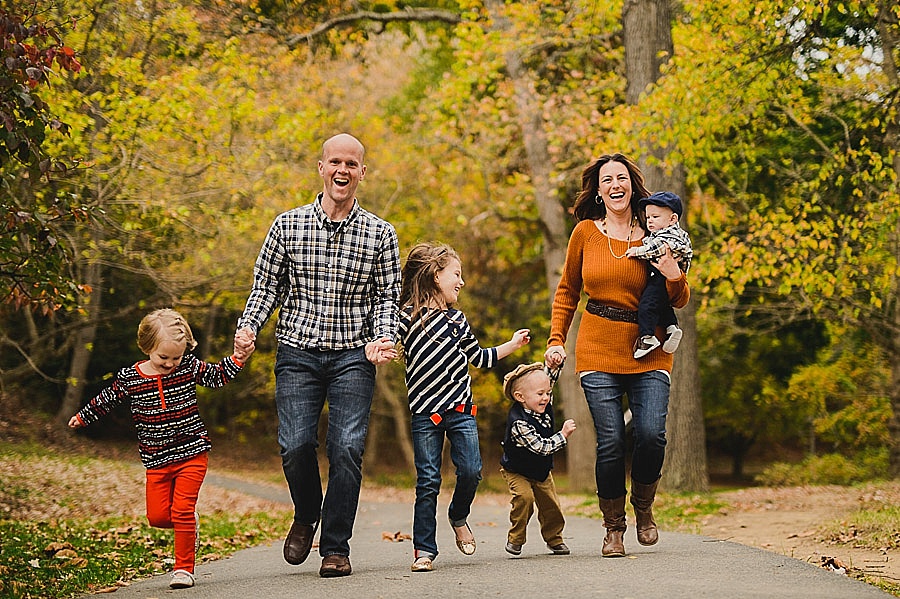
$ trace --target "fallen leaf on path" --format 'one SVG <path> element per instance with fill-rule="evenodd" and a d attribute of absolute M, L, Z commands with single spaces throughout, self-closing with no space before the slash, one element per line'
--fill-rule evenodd
<path fill-rule="evenodd" d="M 400 531 L 394 533 L 388 532 L 382 532 L 382 540 L 385 541 L 397 542 L 401 542 L 405 540 L 411 540 L 411 536 L 409 534 L 405 534 Z"/>

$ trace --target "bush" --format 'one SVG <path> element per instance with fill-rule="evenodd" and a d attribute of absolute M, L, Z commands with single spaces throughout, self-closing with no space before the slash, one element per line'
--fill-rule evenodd
<path fill-rule="evenodd" d="M 882 478 L 888 470 L 888 451 L 884 448 L 866 450 L 850 457 L 838 454 L 828 454 L 808 457 L 798 464 L 776 463 L 767 468 L 754 479 L 758 482 L 768 486 L 794 486 L 812 484 L 830 484 L 845 485 Z"/>

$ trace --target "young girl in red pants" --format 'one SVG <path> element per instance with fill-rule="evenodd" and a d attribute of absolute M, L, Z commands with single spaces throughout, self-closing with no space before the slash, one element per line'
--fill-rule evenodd
<path fill-rule="evenodd" d="M 206 363 L 187 352 L 197 347 L 190 328 L 181 314 L 171 309 L 160 309 L 145 316 L 139 325 L 137 339 L 139 347 L 149 358 L 118 371 L 114 381 L 69 420 L 69 428 L 80 428 L 97 421 L 126 399 L 130 399 L 132 416 L 137 430 L 140 457 L 146 469 L 146 505 L 150 526 L 174 529 L 175 547 L 175 564 L 170 588 L 185 588 L 194 586 L 194 565 L 199 542 L 199 521 L 195 510 L 200 488 L 207 472 L 208 452 L 211 447 L 208 433 L 198 411 L 196 385 L 213 388 L 224 386 L 242 369 L 244 362 L 255 349 L 252 340 L 243 337 L 235 340 L 234 354 L 215 364 Z"/>

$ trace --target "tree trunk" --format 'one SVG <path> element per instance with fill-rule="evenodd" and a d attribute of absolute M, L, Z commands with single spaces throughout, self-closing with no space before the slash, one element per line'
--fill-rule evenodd
<path fill-rule="evenodd" d="M 197 356 L 204 360 L 209 360 L 213 355 L 213 342 L 215 335 L 216 327 L 216 323 L 222 311 L 221 306 L 215 302 L 214 298 L 209 303 L 207 307 L 207 313 L 204 325 L 204 330 L 202 338 L 195 352 Z M 231 355 L 230 350 L 224 355 Z M 223 357 L 219 355 L 217 358 Z"/>
<path fill-rule="evenodd" d="M 592 416 L 587 404 L 574 364 L 575 344 L 581 320 L 582 312 L 576 312 L 566 341 L 566 350 L 570 363 L 562 372 L 558 382 L 562 415 L 575 421 L 581 430 L 570 436 L 566 451 L 569 480 L 568 491 L 573 492 L 596 491 L 595 467 L 597 446 Z"/>
<path fill-rule="evenodd" d="M 637 104 L 641 96 L 651 84 L 655 83 L 660 75 L 660 67 L 667 62 L 673 52 L 673 44 L 671 34 L 671 13 L 668 0 L 626 0 L 623 6 L 623 21 L 625 53 L 625 62 L 627 82 L 626 93 L 626 102 L 632 105 Z"/>
<path fill-rule="evenodd" d="M 888 425 L 890 436 L 889 463 L 890 475 L 894 478 L 900 478 L 900 302 L 895 298 L 894 314 L 895 328 L 890 356 L 892 377 L 890 391 L 890 396 L 892 412 Z"/>
<path fill-rule="evenodd" d="M 895 291 L 892 301 L 893 305 L 893 333 L 888 343 L 892 377 L 890 391 L 892 413 L 888 425 L 890 435 L 889 468 L 891 476 L 900 479 L 900 301 L 897 297 L 896 291 L 900 285 L 900 277 L 895 276 L 892 287 Z M 882 68 L 892 88 L 896 90 L 900 82 L 897 64 L 894 59 L 900 41 L 895 34 L 895 30 L 892 26 L 893 16 L 890 8 L 895 5 L 887 0 L 881 0 L 879 4 L 878 27 L 882 45 L 883 63 Z M 892 120 L 886 124 L 886 145 L 894 149 L 893 168 L 897 176 L 896 180 L 900 182 L 900 116 L 895 109 Z M 893 240 L 895 266 L 900 263 L 900 225 Z M 895 194 L 897 189 L 895 182 Z"/>
<path fill-rule="evenodd" d="M 410 469 L 414 469 L 414 455 L 409 424 L 409 407 L 406 401 L 390 387 L 387 377 L 387 369 L 383 366 L 376 369 L 376 388 L 378 397 L 385 400 L 391 415 L 393 423 L 400 456 L 404 459 L 406 467 Z"/>
<path fill-rule="evenodd" d="M 668 442 L 666 464 L 663 470 L 663 487 L 675 491 L 706 491 L 708 487 L 704 424 L 701 398 L 695 310 L 696 302 L 692 299 L 686 307 L 677 313 L 685 336 L 675 357 L 667 423 Z M 629 104 L 638 104 L 643 93 L 660 77 L 660 67 L 674 54 L 671 33 L 671 13 L 669 0 L 626 0 L 623 9 L 623 22 L 627 84 L 626 99 Z M 667 166 L 667 149 L 654 147 L 638 159 L 650 191 L 670 190 L 685 199 L 685 176 L 679 165 Z M 688 231 L 685 217 L 681 224 Z"/>
<path fill-rule="evenodd" d="M 686 308 L 679 311 L 678 315 L 684 334 L 679 350 L 675 353 L 667 428 L 668 443 L 662 481 L 662 485 L 670 491 L 708 492 L 709 484 L 706 455 L 704 418 L 700 394 L 695 312 L 696 299 L 692 298 Z"/>
<path fill-rule="evenodd" d="M 100 315 L 102 294 L 101 275 L 101 267 L 97 261 L 91 260 L 85 270 L 85 282 L 93 289 L 86 301 L 86 313 L 84 317 L 84 325 L 75 332 L 75 340 L 73 344 L 71 361 L 69 365 L 66 388 L 62 402 L 55 418 L 56 422 L 64 428 L 67 424 L 69 419 L 80 409 L 86 382 L 87 371 L 90 364 L 92 352 L 91 348 L 96 338 L 98 320 Z"/>
<path fill-rule="evenodd" d="M 534 187 L 534 195 L 542 227 L 543 255 L 548 289 L 551 299 L 558 285 L 565 259 L 568 236 L 564 207 L 556 198 L 550 176 L 551 161 L 542 110 L 533 80 L 522 62 L 521 54 L 516 50 L 511 50 L 504 55 L 508 75 L 514 86 L 516 103 L 530 177 Z M 595 441 L 590 434 L 576 434 L 571 437 L 567 450 L 567 462 L 570 490 L 577 491 L 594 488 Z M 592 421 L 572 364 L 562 371 L 558 384 L 559 407 L 566 418 L 571 418 L 585 426 Z M 486 3 L 496 27 L 502 31 L 508 31 L 511 25 L 503 13 L 503 4 L 493 0 Z M 579 319 L 575 318 L 568 334 L 567 353 L 574 357 L 574 341 L 577 336 Z"/>

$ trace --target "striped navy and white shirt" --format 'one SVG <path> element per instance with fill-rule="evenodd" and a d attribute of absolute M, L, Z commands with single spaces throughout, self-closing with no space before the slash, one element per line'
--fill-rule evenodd
<path fill-rule="evenodd" d="M 331 221 L 321 207 L 321 192 L 313 203 L 280 214 L 271 226 L 255 264 L 253 286 L 237 328 L 248 327 L 258 334 L 276 308 L 280 308 L 275 334 L 278 341 L 299 349 L 339 350 L 358 348 L 373 340 L 384 337 L 394 339 L 397 331 L 397 305 L 400 283 L 399 241 L 392 225 L 360 207 L 356 199 L 350 214 L 340 222 Z"/>
<path fill-rule="evenodd" d="M 406 364 L 406 382 L 408 390 L 410 409 L 413 414 L 440 414 L 461 405 L 472 406 L 473 400 L 468 365 L 488 369 L 498 362 L 497 347 L 481 348 L 462 312 L 451 307 L 446 310 L 424 309 L 421 316 L 412 321 L 411 307 L 407 306 L 400 313 L 399 337 L 404 349 Z"/>

